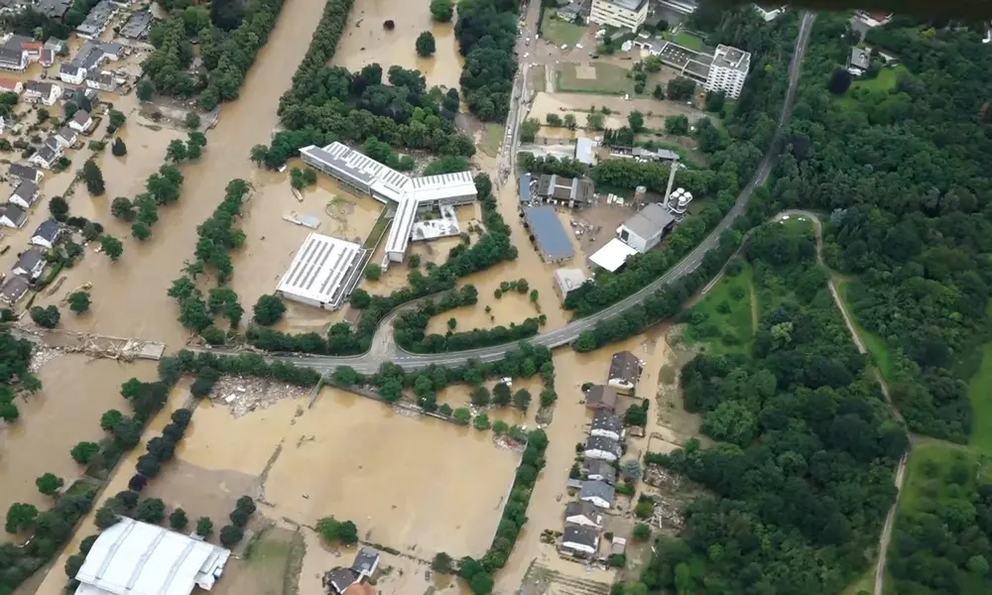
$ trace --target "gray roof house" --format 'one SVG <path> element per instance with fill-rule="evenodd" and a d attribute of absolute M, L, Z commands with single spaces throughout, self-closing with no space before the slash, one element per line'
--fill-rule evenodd
<path fill-rule="evenodd" d="M 607 410 L 600 409 L 595 412 L 591 426 L 590 435 L 618 440 L 622 437 L 623 431 L 623 424 L 621 420 L 618 416 Z"/>
<path fill-rule="evenodd" d="M 30 288 L 30 284 L 28 280 L 21 276 L 17 275 L 10 275 L 0 288 L 0 301 L 12 306 L 18 302 L 27 293 Z"/>
<path fill-rule="evenodd" d="M 585 481 L 579 493 L 579 499 L 591 503 L 599 508 L 608 509 L 612 506 L 615 498 L 615 492 L 614 487 L 600 481 Z"/>
<path fill-rule="evenodd" d="M 356 572 L 350 568 L 343 568 L 339 567 L 332 570 L 324 575 L 323 580 L 324 586 L 327 591 L 331 593 L 343 594 L 347 588 L 360 580 Z"/>
<path fill-rule="evenodd" d="M 44 255 L 37 249 L 30 249 L 22 253 L 11 271 L 16 275 L 21 275 L 33 280 L 39 276 L 43 270 L 45 265 Z"/>
<path fill-rule="evenodd" d="M 19 206 L 13 203 L 7 203 L 4 205 L 0 205 L 0 225 L 12 228 L 19 228 L 23 226 L 27 219 L 28 215 L 26 210 Z"/>
<path fill-rule="evenodd" d="M 67 125 L 60 128 L 54 135 L 56 139 L 63 147 L 68 148 L 75 144 L 78 138 L 78 133 Z"/>
<path fill-rule="evenodd" d="M 8 176 L 12 184 L 27 180 L 37 183 L 42 179 L 43 173 L 38 169 L 27 164 L 17 163 L 13 163 L 9 165 Z"/>
<path fill-rule="evenodd" d="M 361 577 L 371 577 L 377 568 L 380 560 L 380 555 L 376 550 L 368 547 L 363 547 L 357 554 L 353 563 L 351 569 Z"/>
<path fill-rule="evenodd" d="M 587 480 L 596 480 L 605 482 L 611 485 L 616 485 L 617 472 L 613 465 L 605 461 L 594 459 L 585 459 L 583 467 L 583 471 Z"/>
<path fill-rule="evenodd" d="M 573 501 L 566 506 L 565 513 L 565 523 L 572 524 L 601 529 L 603 526 L 603 516 L 597 507 L 590 502 L 582 501 Z"/>
<path fill-rule="evenodd" d="M 631 351 L 622 351 L 614 354 L 611 363 L 608 375 L 608 385 L 623 394 L 629 394 L 633 392 L 634 388 L 640 377 L 642 370 L 641 362 Z"/>
<path fill-rule="evenodd" d="M 61 227 L 58 222 L 53 219 L 49 219 L 40 224 L 31 236 L 30 244 L 42 247 L 50 250 L 61 234 Z"/>
<path fill-rule="evenodd" d="M 622 448 L 620 442 L 615 439 L 596 435 L 587 437 L 584 447 L 584 456 L 587 458 L 598 459 L 611 462 L 619 459 L 622 454 Z"/>
<path fill-rule="evenodd" d="M 594 409 L 605 409 L 611 411 L 615 411 L 618 400 L 617 392 L 612 387 L 601 385 L 593 385 L 585 394 L 585 403 L 587 408 Z"/>
<path fill-rule="evenodd" d="M 149 31 L 151 25 L 152 17 L 151 13 L 147 11 L 139 11 L 132 14 L 124 26 L 120 30 L 120 34 L 126 38 L 139 39 L 146 37 Z"/>
<path fill-rule="evenodd" d="M 0 47 L 0 69 L 19 71 L 25 70 L 27 63 L 26 53 L 21 49 L 5 47 Z"/>
<path fill-rule="evenodd" d="M 870 66 L 870 53 L 862 48 L 852 47 L 849 58 L 848 69 L 850 73 L 858 76 L 864 73 Z"/>
<path fill-rule="evenodd" d="M 597 529 L 593 528 L 574 525 L 570 525 L 565 527 L 563 534 L 561 548 L 565 553 L 581 557 L 588 557 L 593 556 L 598 552 L 599 533 Z"/>
<path fill-rule="evenodd" d="M 38 4 L 38 10 L 50 18 L 60 20 L 65 16 L 72 4 L 72 0 L 40 0 Z"/>
<path fill-rule="evenodd" d="M 40 193 L 38 186 L 33 181 L 25 180 L 18 184 L 9 198 L 9 202 L 16 204 L 25 209 L 29 209 L 39 197 Z"/>

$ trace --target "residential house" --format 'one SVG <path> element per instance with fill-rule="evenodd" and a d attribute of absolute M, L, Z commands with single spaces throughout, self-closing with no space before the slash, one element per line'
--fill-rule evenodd
<path fill-rule="evenodd" d="M 57 141 L 65 148 L 69 148 L 77 142 L 78 136 L 75 130 L 66 125 L 58 130 L 54 135 Z"/>
<path fill-rule="evenodd" d="M 39 187 L 33 181 L 27 180 L 19 183 L 9 198 L 8 202 L 15 204 L 27 210 L 36 202 L 40 195 Z"/>
<path fill-rule="evenodd" d="M 13 93 L 19 96 L 22 92 L 24 87 L 22 82 L 14 79 L 3 77 L 5 78 L 0 78 L 0 93 Z"/>
<path fill-rule="evenodd" d="M 139 11 L 132 14 L 127 22 L 120 30 L 120 35 L 127 38 L 134 39 L 141 39 L 146 38 L 151 25 L 152 17 L 150 11 Z"/>
<path fill-rule="evenodd" d="M 10 275 L 0 288 L 0 301 L 10 306 L 14 305 L 28 292 L 30 285 L 29 281 L 23 277 L 18 275 Z"/>
<path fill-rule="evenodd" d="M 77 85 L 82 84 L 86 75 L 86 70 L 78 65 L 70 63 L 71 64 L 61 64 L 59 71 L 59 79 L 66 83 Z"/>
<path fill-rule="evenodd" d="M 98 73 L 91 72 L 87 77 L 85 82 L 88 88 L 109 92 L 115 92 L 119 86 L 118 79 L 110 72 L 102 71 Z"/>
<path fill-rule="evenodd" d="M 372 578 L 380 562 L 380 554 L 375 550 L 364 546 L 356 555 L 351 568 L 338 567 L 325 574 L 322 581 L 327 592 L 343 595 L 353 585 L 362 583 L 368 579 Z"/>
<path fill-rule="evenodd" d="M 21 275 L 33 281 L 37 279 L 41 274 L 45 266 L 44 254 L 40 250 L 34 249 L 29 249 L 20 255 L 12 270 L 15 275 Z"/>
<path fill-rule="evenodd" d="M 62 89 L 59 85 L 49 82 L 36 81 L 32 80 L 25 85 L 24 98 L 27 103 L 35 103 L 40 102 L 48 106 L 54 105 L 62 95 Z"/>
<path fill-rule="evenodd" d="M 53 19 L 61 21 L 65 16 L 69 9 L 73 4 L 72 0 L 39 0 L 38 9 L 41 13 Z"/>
<path fill-rule="evenodd" d="M 849 73 L 855 76 L 859 76 L 863 74 L 867 71 L 870 65 L 870 53 L 864 49 L 857 47 L 853 47 L 849 56 L 847 69 Z"/>
<path fill-rule="evenodd" d="M 596 459 L 586 459 L 583 464 L 583 471 L 584 475 L 587 480 L 600 481 L 604 482 L 610 485 L 616 485 L 617 473 L 613 465 L 605 461 Z"/>
<path fill-rule="evenodd" d="M 44 175 L 40 170 L 29 165 L 18 163 L 13 163 L 9 165 L 8 176 L 11 185 L 15 185 L 23 181 L 31 181 L 37 184 L 40 182 Z"/>
<path fill-rule="evenodd" d="M 60 157 L 64 156 L 64 146 L 57 140 L 56 135 L 51 135 L 46 140 L 45 144 L 41 147 L 30 157 L 28 161 L 46 169 L 52 169 Z"/>
<path fill-rule="evenodd" d="M 109 0 L 100 0 L 100 2 L 90 10 L 83 23 L 79 25 L 76 29 L 77 34 L 84 39 L 94 39 L 99 37 L 103 33 L 110 21 L 118 11 L 117 5 L 113 2 Z"/>
<path fill-rule="evenodd" d="M 594 415 L 590 432 L 590 436 L 597 436 L 619 441 L 623 436 L 623 425 L 621 420 L 618 416 L 607 410 L 597 410 Z"/>
<path fill-rule="evenodd" d="M 51 37 L 44 43 L 44 48 L 52 51 L 56 55 L 60 55 L 68 49 L 67 41 L 59 39 L 55 37 Z"/>
<path fill-rule="evenodd" d="M 70 128 L 80 133 L 85 133 L 93 127 L 93 120 L 90 114 L 85 110 L 79 109 L 74 114 L 68 125 Z"/>
<path fill-rule="evenodd" d="M 602 385 L 593 385 L 585 394 L 585 403 L 587 408 L 596 410 L 603 409 L 611 412 L 615 411 L 618 400 L 617 392 L 613 388 Z"/>
<path fill-rule="evenodd" d="M 52 50 L 44 47 L 41 51 L 39 62 L 43 68 L 47 68 L 51 67 L 54 63 L 55 56 L 55 52 Z"/>
<path fill-rule="evenodd" d="M 27 54 L 22 49 L 4 46 L 0 48 L 0 69 L 12 71 L 24 71 L 27 67 L 28 63 Z"/>
<path fill-rule="evenodd" d="M 599 529 L 603 529 L 603 516 L 597 507 L 590 502 L 582 501 L 573 501 L 566 506 L 565 513 L 565 523 L 570 524 L 577 525 Z"/>
<path fill-rule="evenodd" d="M 599 533 L 598 529 L 574 525 L 565 526 L 562 539 L 561 550 L 565 553 L 579 557 L 592 557 L 598 552 L 599 542 Z"/>
<path fill-rule="evenodd" d="M 586 459 L 596 459 L 611 462 L 618 460 L 622 454 L 621 444 L 618 440 L 601 436 L 589 436 L 586 440 L 583 453 Z"/>
<path fill-rule="evenodd" d="M 600 481 L 585 481 L 583 485 L 578 497 L 582 501 L 591 503 L 599 508 L 606 509 L 611 508 L 615 499 L 615 490 L 613 486 Z"/>
<path fill-rule="evenodd" d="M 660 204 L 652 203 L 631 217 L 617 229 L 617 237 L 629 246 L 641 253 L 646 252 L 660 243 L 661 239 L 675 227 L 676 221 L 675 216 Z"/>
<path fill-rule="evenodd" d="M 380 560 L 380 555 L 376 550 L 368 547 L 363 547 L 356 556 L 351 568 L 359 577 L 359 580 L 372 577 L 378 567 Z"/>
<path fill-rule="evenodd" d="M 39 61 L 43 47 L 43 43 L 39 41 L 25 39 L 20 41 L 21 49 L 24 51 L 29 62 Z"/>
<path fill-rule="evenodd" d="M 332 570 L 323 576 L 323 583 L 325 588 L 328 592 L 343 595 L 346 589 L 360 580 L 357 574 L 350 568 L 344 568 L 340 567 Z"/>
<path fill-rule="evenodd" d="M 50 250 L 61 235 L 61 227 L 58 222 L 53 219 L 48 219 L 41 224 L 34 232 L 29 242 L 30 244 Z"/>
<path fill-rule="evenodd" d="M 28 217 L 27 211 L 16 204 L 8 203 L 4 205 L 0 205 L 0 225 L 12 228 L 19 228 L 23 226 Z"/>
<path fill-rule="evenodd" d="M 608 375 L 608 385 L 621 394 L 632 394 L 642 372 L 642 366 L 641 362 L 634 354 L 629 351 L 622 351 L 614 354 L 611 363 Z"/>

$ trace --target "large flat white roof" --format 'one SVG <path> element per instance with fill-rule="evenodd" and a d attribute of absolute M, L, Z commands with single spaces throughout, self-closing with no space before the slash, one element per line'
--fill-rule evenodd
<path fill-rule="evenodd" d="M 157 526 L 122 517 L 118 523 L 102 532 L 97 539 L 75 577 L 80 583 L 75 595 L 188 595 L 196 585 L 208 591 L 220 576 L 230 555 L 230 551 Z"/>
<path fill-rule="evenodd" d="M 297 297 L 337 307 L 341 304 L 350 292 L 348 286 L 353 281 L 357 282 L 358 269 L 364 252 L 361 245 L 316 233 L 310 233 L 296 254 L 276 290 L 290 298 Z"/>
<path fill-rule="evenodd" d="M 630 256 L 637 254 L 637 250 L 629 246 L 617 238 L 614 238 L 590 257 L 590 261 L 596 265 L 608 271 L 613 272 L 619 269 Z"/>
<path fill-rule="evenodd" d="M 396 214 L 387 237 L 386 252 L 406 252 L 417 211 L 421 206 L 465 196 L 475 196 L 477 192 L 472 175 L 467 171 L 420 177 L 410 177 L 387 166 L 339 142 L 335 142 L 322 148 L 313 145 L 303 148 L 300 152 L 305 161 L 319 164 L 361 188 L 380 201 L 387 199 L 398 204 Z"/>

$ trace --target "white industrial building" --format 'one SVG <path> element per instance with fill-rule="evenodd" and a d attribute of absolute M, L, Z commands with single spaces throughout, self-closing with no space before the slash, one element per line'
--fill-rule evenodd
<path fill-rule="evenodd" d="M 164 528 L 125 517 L 121 517 L 117 524 L 104 530 L 92 546 L 75 578 L 80 583 L 74 595 L 187 595 L 197 587 L 209 591 L 223 572 L 231 551 Z"/>
<path fill-rule="evenodd" d="M 718 45 L 713 54 L 693 50 L 659 38 L 640 38 L 633 41 L 633 45 L 661 59 L 662 63 L 676 70 L 681 75 L 696 81 L 707 91 L 723 91 L 728 97 L 738 98 L 750 69 L 751 53 L 730 46 Z"/>
<path fill-rule="evenodd" d="M 392 169 L 341 143 L 335 142 L 322 148 L 312 145 L 303 148 L 300 152 L 304 162 L 331 176 L 343 184 L 359 193 L 368 195 L 385 204 L 396 204 L 396 213 L 385 244 L 388 261 L 403 262 L 418 213 L 430 209 L 469 204 L 477 199 L 477 191 L 471 173 L 467 171 L 422 177 L 411 177 Z"/>
<path fill-rule="evenodd" d="M 668 233 L 674 227 L 676 220 L 672 213 L 658 203 L 652 203 L 637 213 L 620 226 L 617 230 L 617 237 L 632 248 L 641 253 L 646 252 L 658 244 L 664 235 Z"/>
<path fill-rule="evenodd" d="M 593 0 L 589 20 L 592 22 L 615 27 L 628 29 L 634 31 L 643 25 L 648 15 L 648 0 Z"/>
<path fill-rule="evenodd" d="M 588 279 L 585 274 L 581 269 L 571 268 L 559 268 L 554 273 L 554 288 L 560 299 L 564 302 L 570 292 L 582 286 Z"/>
<path fill-rule="evenodd" d="M 287 271 L 277 287 L 277 292 L 290 300 L 329 310 L 336 310 L 348 299 L 359 281 L 370 251 L 357 244 L 316 233 L 310 233 L 296 254 Z"/>

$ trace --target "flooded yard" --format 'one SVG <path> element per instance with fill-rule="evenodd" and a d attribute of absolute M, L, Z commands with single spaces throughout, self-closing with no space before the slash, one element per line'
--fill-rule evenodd
<path fill-rule="evenodd" d="M 35 483 L 36 478 L 48 471 L 64 479 L 66 487 L 83 474 L 84 469 L 70 458 L 70 450 L 80 441 L 98 441 L 105 436 L 99 425 L 100 417 L 106 410 L 116 408 L 128 414 L 128 404 L 120 395 L 120 384 L 133 376 L 147 381 L 155 377 L 154 364 L 146 363 L 124 364 L 105 359 L 92 360 L 84 355 L 62 355 L 44 364 L 38 373 L 44 388 L 37 393 L 16 401 L 21 416 L 15 424 L 0 424 L 0 510 L 5 511 L 15 502 L 31 503 L 43 511 L 52 505 L 52 499 L 39 493 Z M 11 534 L 3 533 L 3 540 L 16 539 Z"/>
<path fill-rule="evenodd" d="M 452 23 L 444 24 L 434 23 L 431 18 L 428 0 L 417 0 L 400 4 L 383 0 L 356 0 L 351 11 L 346 31 L 339 42 L 333 63 L 355 71 L 372 62 L 380 63 L 385 73 L 392 64 L 409 69 L 418 69 L 425 75 L 428 87 L 435 85 L 457 87 L 464 60 L 459 53 Z M 420 58 L 415 51 L 416 38 L 424 31 L 431 31 L 436 40 L 436 53 L 430 58 Z M 387 20 L 394 20 L 395 28 L 389 32 L 384 29 L 383 23 Z"/>

